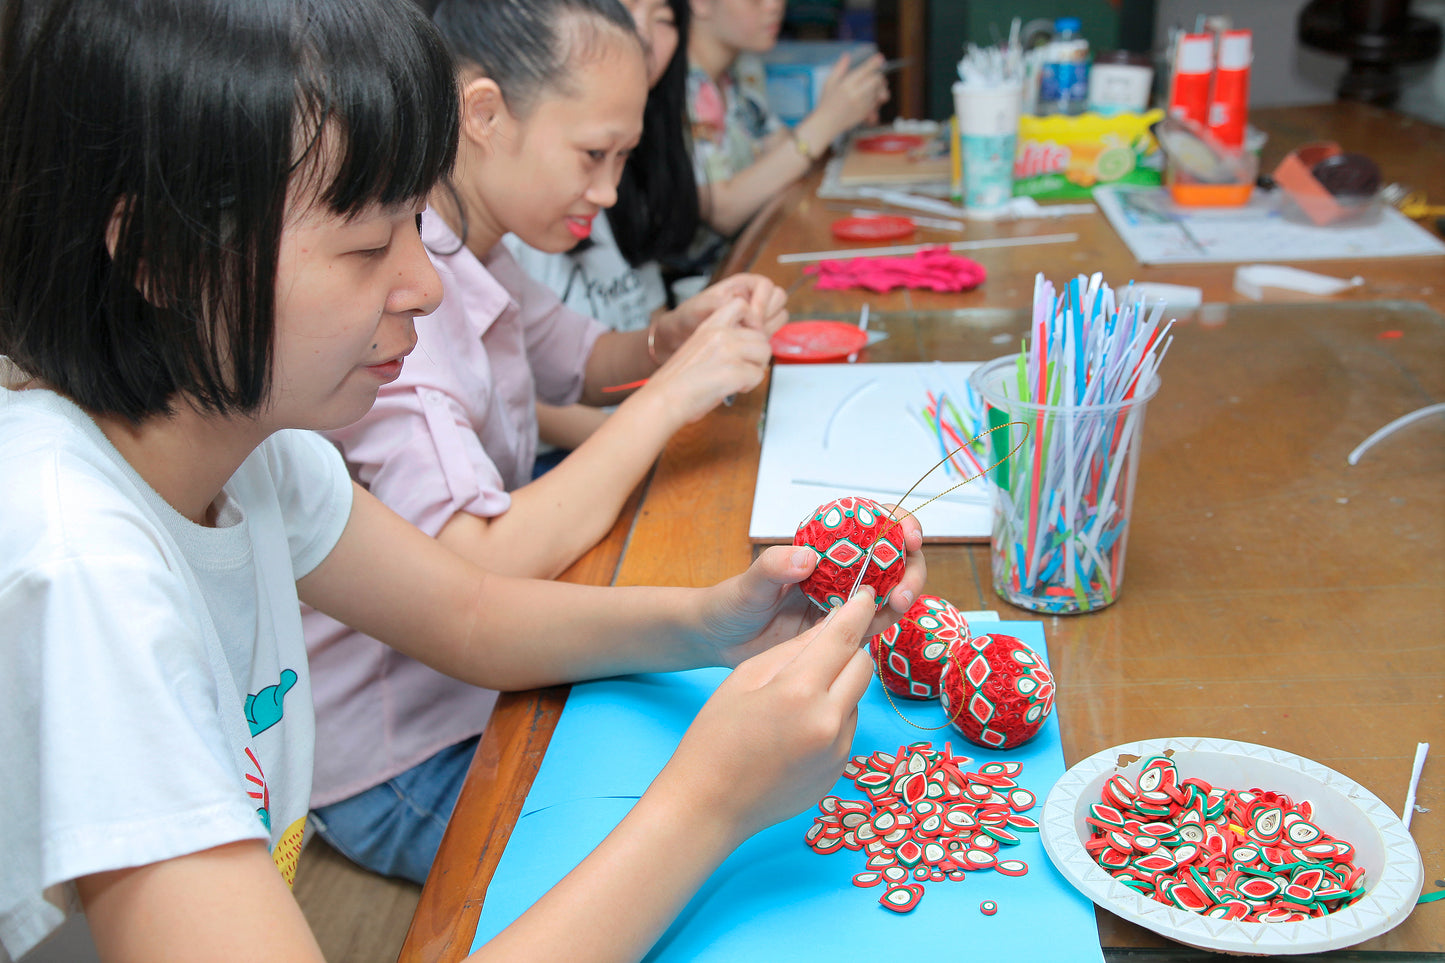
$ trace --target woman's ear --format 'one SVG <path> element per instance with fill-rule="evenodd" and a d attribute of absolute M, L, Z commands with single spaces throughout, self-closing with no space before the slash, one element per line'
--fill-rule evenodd
<path fill-rule="evenodd" d="M 496 82 L 490 78 L 479 76 L 464 82 L 461 92 L 461 135 L 472 143 L 484 149 L 490 149 L 494 142 L 498 129 L 510 116 L 500 89 Z"/>
<path fill-rule="evenodd" d="M 121 240 L 121 232 L 127 228 L 126 221 L 131 212 L 130 208 L 135 201 L 131 195 L 117 199 L 107 223 L 104 238 L 105 243 L 110 259 L 114 262 Z M 137 263 L 134 285 L 144 298 L 154 304 L 156 303 L 148 275 L 146 263 L 142 260 Z"/>

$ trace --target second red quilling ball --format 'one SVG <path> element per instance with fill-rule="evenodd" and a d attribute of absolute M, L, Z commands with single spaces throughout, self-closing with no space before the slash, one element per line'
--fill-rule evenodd
<path fill-rule="evenodd" d="M 846 496 L 823 504 L 798 526 L 793 545 L 811 547 L 820 557 L 814 572 L 799 586 L 805 595 L 824 612 L 841 604 L 849 597 L 865 559 L 868 565 L 862 582 L 873 588 L 880 609 L 888 595 L 902 580 L 905 567 L 904 531 L 901 522 L 893 519 L 879 503 L 861 496 Z M 867 554 L 877 542 L 870 559 Z"/>
<path fill-rule="evenodd" d="M 1014 748 L 1033 738 L 1043 726 L 1053 708 L 1055 687 L 1051 673 L 1036 651 L 1016 637 L 996 633 L 977 637 L 951 645 L 940 679 L 940 701 L 950 721 L 970 741 L 991 749 Z"/>
<path fill-rule="evenodd" d="M 951 603 L 936 596 L 922 595 L 913 604 L 903 618 L 883 632 L 869 639 L 870 651 L 876 664 L 880 681 L 893 694 L 912 699 L 938 698 L 940 677 L 948 650 L 954 643 L 966 643 L 970 637 L 967 621 Z"/>

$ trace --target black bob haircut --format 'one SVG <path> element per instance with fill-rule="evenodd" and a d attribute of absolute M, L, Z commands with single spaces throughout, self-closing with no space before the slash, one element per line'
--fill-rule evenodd
<path fill-rule="evenodd" d="M 700 223 L 700 207 L 686 125 L 687 46 L 690 18 L 690 0 L 669 0 L 678 33 L 678 46 L 659 82 L 650 91 L 645 111 L 643 135 L 624 168 L 618 187 L 618 202 L 607 214 L 618 248 L 629 263 L 636 267 L 653 260 L 681 259 L 690 247 Z"/>
<path fill-rule="evenodd" d="M 454 70 L 444 46 L 419 8 L 398 0 L 6 0 L 0 45 L 0 349 L 26 373 L 94 414 L 121 416 L 135 423 L 168 411 L 181 393 L 208 412 L 254 412 L 267 401 L 273 357 L 277 263 L 288 199 L 318 204 L 343 217 L 421 199 L 450 169 L 456 148 L 458 113 Z"/>

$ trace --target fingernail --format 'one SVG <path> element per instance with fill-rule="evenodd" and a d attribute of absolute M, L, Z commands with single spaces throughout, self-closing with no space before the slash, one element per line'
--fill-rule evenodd
<path fill-rule="evenodd" d="M 790 560 L 793 567 L 802 567 L 807 565 L 814 556 L 813 551 L 806 547 L 802 547 L 793 553 Z"/>
<path fill-rule="evenodd" d="M 905 611 L 911 604 L 914 599 L 914 595 L 911 591 L 905 590 L 900 590 L 897 594 L 902 601 L 903 602 Z"/>

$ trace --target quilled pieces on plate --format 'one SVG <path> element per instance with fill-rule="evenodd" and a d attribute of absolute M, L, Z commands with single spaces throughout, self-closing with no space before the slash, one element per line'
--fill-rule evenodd
<path fill-rule="evenodd" d="M 1297 804 L 1285 794 L 1258 789 L 1219 789 L 1198 778 L 1182 778 L 1172 760 L 1160 755 L 1144 761 L 1136 783 L 1119 773 L 1108 777 L 1084 821 L 1093 829 L 1084 849 L 1114 878 L 1156 901 L 1213 918 L 1251 922 L 1292 922 L 1323 916 L 1359 900 L 1365 892 L 1365 870 L 1353 864 L 1354 847 L 1329 835 L 1313 820 L 1313 806 L 1306 800 Z M 1006 873 L 1006 859 L 996 861 L 997 871 Z"/>
<path fill-rule="evenodd" d="M 970 871 L 994 870 L 1007 877 L 1027 874 L 1028 864 L 1005 853 L 1020 842 L 1020 833 L 1038 833 L 1039 822 L 1023 813 L 1036 804 L 1035 794 L 1016 783 L 1023 765 L 1016 762 L 989 762 L 970 771 L 971 758 L 953 753 L 948 742 L 940 750 L 927 742 L 899 747 L 896 753 L 882 751 L 850 758 L 843 772 L 868 798 L 856 801 L 829 794 L 819 801 L 819 814 L 805 834 L 806 843 L 821 855 L 845 848 L 863 851 L 867 866 L 851 879 L 857 887 L 884 886 L 880 906 L 904 914 L 916 907 L 924 892 L 924 882 L 963 881 Z M 997 908 L 992 900 L 982 905 Z"/>

